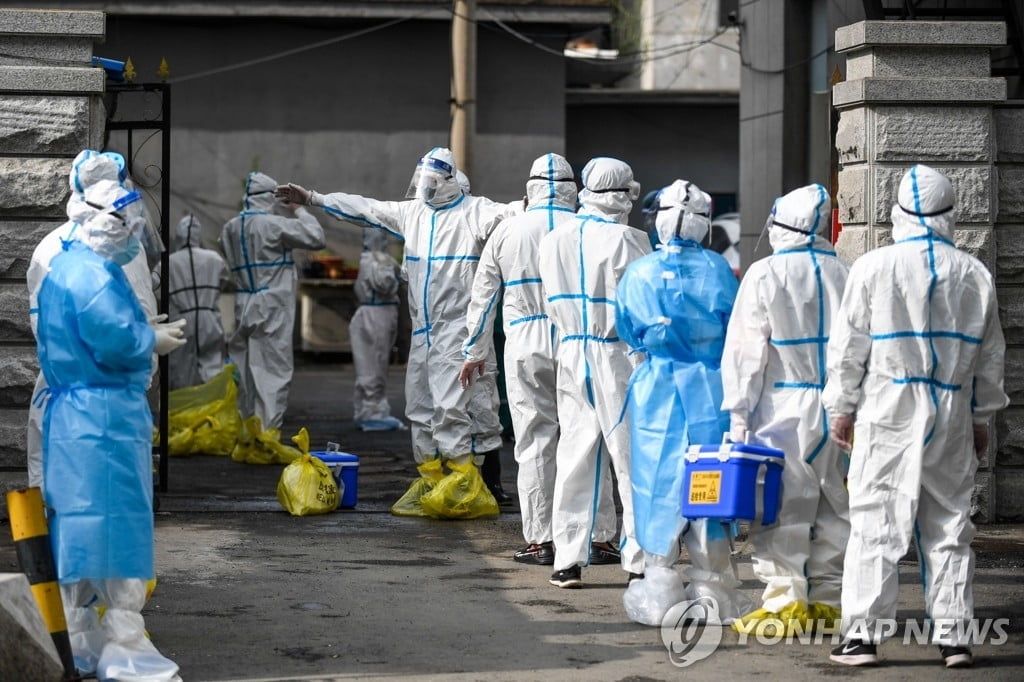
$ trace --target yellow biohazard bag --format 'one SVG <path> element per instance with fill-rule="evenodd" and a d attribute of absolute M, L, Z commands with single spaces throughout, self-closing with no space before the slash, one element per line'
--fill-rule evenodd
<path fill-rule="evenodd" d="M 234 377 L 235 365 L 226 365 L 218 375 L 204 384 L 170 391 L 168 399 L 168 449 L 171 456 L 181 456 L 193 454 L 230 455 L 234 449 L 241 427 L 241 420 L 237 405 L 237 388 Z"/>
<path fill-rule="evenodd" d="M 486 486 L 476 465 L 471 461 L 461 465 L 450 461 L 448 465 L 452 472 L 443 478 L 428 492 L 421 497 L 419 501 L 425 513 L 435 518 L 468 519 L 499 515 L 499 508 L 497 502 Z"/>
<path fill-rule="evenodd" d="M 302 452 L 280 442 L 280 430 L 276 428 L 263 430 L 261 419 L 255 415 L 244 420 L 236 444 L 231 453 L 232 460 L 251 464 L 289 464 L 301 456 Z"/>
<path fill-rule="evenodd" d="M 277 487 L 277 498 L 281 505 L 293 516 L 302 516 L 328 513 L 336 509 L 340 500 L 338 487 L 329 468 L 317 458 L 305 453 L 283 469 Z"/>
<path fill-rule="evenodd" d="M 423 508 L 420 502 L 421 498 L 432 489 L 444 476 L 443 465 L 441 459 L 432 459 L 417 466 L 422 477 L 415 480 L 397 502 L 390 509 L 392 515 L 410 517 L 426 517 L 431 516 Z"/>

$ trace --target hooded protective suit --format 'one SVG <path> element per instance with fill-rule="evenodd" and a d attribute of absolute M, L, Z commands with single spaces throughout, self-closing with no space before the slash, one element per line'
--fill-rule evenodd
<path fill-rule="evenodd" d="M 485 198 L 463 194 L 454 175 L 454 159 L 449 149 L 435 148 L 422 158 L 410 188 L 416 199 L 405 201 L 382 201 L 346 193 L 310 193 L 310 203 L 323 209 L 335 218 L 383 230 L 404 241 L 412 335 L 406 378 L 406 415 L 411 423 L 413 454 L 418 464 L 439 457 L 448 460 L 498 450 L 501 446 L 501 429 L 496 409 L 498 402 L 493 355 L 488 361 L 490 371 L 473 384 L 471 390 L 462 391 L 458 377 L 462 362 L 461 348 L 467 337 L 465 318 L 471 295 L 472 282 L 484 243 L 510 208 Z"/>
<path fill-rule="evenodd" d="M 916 164 L 902 178 L 892 216 L 894 244 L 868 252 L 853 264 L 828 345 L 828 381 L 822 398 L 831 416 L 854 415 L 856 435 L 849 462 L 850 535 L 843 572 L 842 597 L 843 630 L 846 637 L 879 640 L 876 619 L 897 617 L 898 562 L 915 536 L 920 559 L 927 613 L 938 634 L 941 624 L 954 625 L 933 643 L 956 646 L 963 643 L 954 622 L 973 618 L 973 554 L 970 545 L 975 529 L 968 516 L 976 466 L 972 425 L 983 425 L 1009 402 L 1003 390 L 1004 344 L 992 275 L 978 259 L 956 248 L 952 241 L 955 222 L 954 191 L 948 179 L 929 167 Z M 862 619 L 869 632 L 850 632 L 857 620 Z"/>
<path fill-rule="evenodd" d="M 821 392 L 825 382 L 826 346 L 847 277 L 847 267 L 839 261 L 829 240 L 818 233 L 831 223 L 831 201 L 821 185 L 810 185 L 793 191 L 775 201 L 769 220 L 769 240 L 775 254 L 751 265 L 742 281 L 727 335 L 722 368 L 725 396 L 723 408 L 730 411 L 733 441 L 743 442 L 749 432 L 749 442 L 780 449 L 786 454 L 782 480 L 783 496 L 776 523 L 768 527 L 754 526 L 750 533 L 754 546 L 753 565 L 755 574 L 765 585 L 762 615 L 786 613 L 801 620 L 805 615 L 835 618 L 839 604 L 843 557 L 848 533 L 848 496 L 843 486 L 848 460 L 828 438 L 827 419 L 821 404 Z M 814 613 L 808 610 L 812 604 L 818 604 Z"/>
<path fill-rule="evenodd" d="M 223 369 L 225 340 L 218 301 L 222 282 L 228 278 L 227 268 L 222 257 L 215 251 L 201 247 L 201 225 L 191 213 L 180 220 L 173 237 L 172 252 L 169 257 L 169 321 L 185 319 L 187 344 L 169 354 L 169 385 L 172 390 L 200 384 L 210 380 Z"/>
<path fill-rule="evenodd" d="M 620 424 L 627 386 L 635 365 L 615 326 L 616 287 L 629 263 L 650 252 L 648 235 L 625 224 L 639 188 L 628 165 L 616 159 L 596 158 L 587 163 L 582 174 L 581 209 L 575 218 L 544 236 L 540 245 L 540 275 L 546 299 L 547 314 L 557 330 L 557 387 L 558 411 L 561 433 L 557 448 L 553 527 L 556 572 L 587 564 L 605 457 L 611 457 L 623 510 L 620 546 L 623 569 L 631 573 L 643 573 L 643 556 L 635 538 L 631 499 L 629 426 L 627 418 Z"/>
<path fill-rule="evenodd" d="M 725 334 L 739 282 L 722 256 L 699 246 L 710 228 L 710 198 L 691 182 L 677 180 L 659 193 L 656 221 L 660 249 L 630 264 L 617 291 L 617 328 L 621 337 L 633 348 L 646 353 L 646 360 L 634 371 L 628 397 L 631 432 L 631 474 L 636 535 L 648 566 L 672 567 L 678 557 L 679 539 L 686 525 L 680 513 L 685 465 L 684 455 L 690 444 L 719 443 L 728 425 L 727 415 L 719 409 L 722 401 L 720 366 Z M 735 589 L 740 585 L 730 559 L 729 541 L 721 523 L 701 519 L 693 521 L 684 537 L 693 567 L 689 572 L 692 598 L 710 594 L 718 598 L 720 617 L 726 621 L 738 617 L 750 601 Z M 628 612 L 632 612 L 630 601 L 661 601 L 660 616 L 675 603 L 670 594 L 652 594 L 646 580 L 632 582 L 624 599 Z"/>
<path fill-rule="evenodd" d="M 63 243 L 61 252 L 54 257 L 38 291 L 38 354 L 50 393 L 43 425 L 45 497 L 49 512 L 50 535 L 76 664 L 83 672 L 96 671 L 99 679 L 139 680 L 131 671 L 145 670 L 147 680 L 177 680 L 177 665 L 160 655 L 146 637 L 141 612 L 145 599 L 145 581 L 154 575 L 151 442 L 153 421 L 145 395 L 157 338 L 120 266 L 139 246 L 136 223 L 127 218 L 129 205 L 141 197 L 106 179 L 85 188 L 84 198 L 99 209 L 77 229 L 74 238 Z M 96 622 L 96 605 L 107 607 L 102 624 Z"/>
<path fill-rule="evenodd" d="M 483 250 L 473 284 L 472 296 L 466 318 L 469 337 L 463 345 L 463 356 L 470 361 L 486 360 L 493 354 L 494 336 L 491 332 L 500 298 L 505 337 L 504 369 L 515 438 L 514 452 L 518 467 L 518 487 L 524 539 L 533 546 L 552 541 L 551 519 L 555 479 L 555 452 L 558 439 L 559 423 L 556 400 L 554 340 L 550 321 L 546 313 L 538 263 L 539 245 L 543 236 L 574 218 L 577 193 L 573 171 L 567 160 L 556 154 L 546 154 L 534 161 L 526 187 L 528 205 L 525 213 L 504 220 L 490 237 Z M 608 542 L 616 533 L 616 521 L 612 491 L 607 486 L 601 502 L 594 534 L 595 542 Z"/>
<path fill-rule="evenodd" d="M 364 227 L 359 271 L 355 285 L 355 293 L 360 305 L 353 316 L 349 328 L 356 377 L 353 392 L 354 418 L 363 430 L 384 430 L 402 428 L 401 422 L 392 416 L 387 394 L 387 377 L 389 361 L 397 336 L 399 293 L 398 264 L 387 251 L 388 239 L 386 232 Z"/>
<path fill-rule="evenodd" d="M 273 213 L 276 182 L 263 173 L 253 172 L 247 176 L 242 212 L 223 226 L 219 242 L 236 286 L 235 316 L 236 327 L 229 341 L 229 356 L 240 372 L 239 407 L 243 416 L 259 416 L 265 429 L 278 428 L 282 425 L 294 366 L 293 343 L 292 339 L 295 313 L 296 268 L 292 256 L 292 249 L 319 249 L 324 247 L 324 232 L 318 221 L 302 207 L 296 207 L 293 218 Z"/>
<path fill-rule="evenodd" d="M 34 335 L 37 327 L 38 293 L 43 280 L 49 271 L 52 259 L 62 251 L 62 245 L 74 238 L 80 225 L 96 213 L 97 209 L 84 202 L 83 191 L 102 180 L 123 183 L 126 177 L 124 158 L 119 154 L 111 152 L 101 153 L 91 150 L 83 150 L 74 158 L 69 176 L 69 187 L 72 193 L 67 206 L 68 221 L 53 230 L 42 239 L 33 252 L 26 276 L 30 303 L 30 322 Z M 42 463 L 42 423 L 46 402 L 47 386 L 44 374 L 40 372 L 37 377 L 29 412 L 27 435 L 27 461 L 29 485 L 43 488 Z M 154 315 L 157 309 L 144 256 L 142 256 L 142 267 L 145 277 L 139 275 L 138 263 L 133 262 L 122 267 L 137 298 L 142 305 L 148 319 Z M 155 360 L 150 373 L 157 371 Z"/>

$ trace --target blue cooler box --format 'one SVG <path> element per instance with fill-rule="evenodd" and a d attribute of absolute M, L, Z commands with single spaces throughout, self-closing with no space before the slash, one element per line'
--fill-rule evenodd
<path fill-rule="evenodd" d="M 682 515 L 687 518 L 701 518 L 742 519 L 770 524 L 776 520 L 780 499 L 781 476 L 784 465 L 784 452 L 773 448 L 747 444 L 726 443 L 710 445 L 691 445 L 686 454 L 682 506 Z"/>
<path fill-rule="evenodd" d="M 340 508 L 354 508 L 357 503 L 359 457 L 355 455 L 342 452 L 334 452 L 316 451 L 309 454 L 320 459 L 327 465 L 335 479 L 339 484 L 339 489 L 343 488 L 339 505 Z"/>

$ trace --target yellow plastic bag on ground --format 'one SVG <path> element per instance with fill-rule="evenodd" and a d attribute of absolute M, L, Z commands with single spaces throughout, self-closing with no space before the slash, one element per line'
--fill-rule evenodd
<path fill-rule="evenodd" d="M 226 365 L 218 375 L 204 384 L 170 391 L 168 399 L 169 455 L 176 456 L 195 454 L 231 455 L 242 425 L 237 405 L 237 388 L 234 378 L 235 365 Z"/>
<path fill-rule="evenodd" d="M 411 517 L 426 517 L 431 515 L 426 513 L 420 503 L 420 499 L 427 493 L 444 477 L 443 464 L 440 459 L 432 459 L 417 466 L 422 477 L 415 480 L 397 502 L 392 506 L 390 511 L 393 515 Z"/>
<path fill-rule="evenodd" d="M 235 446 L 231 453 L 231 457 L 234 461 L 252 464 L 289 464 L 301 456 L 302 452 L 280 442 L 280 430 L 275 428 L 263 430 L 261 419 L 257 416 L 252 416 L 244 420 Z"/>
<path fill-rule="evenodd" d="M 794 601 L 786 605 L 778 612 L 772 612 L 762 608 L 753 611 L 734 621 L 731 627 L 737 632 L 769 637 L 790 636 L 800 632 L 812 632 L 815 625 L 811 610 L 806 603 Z"/>
<path fill-rule="evenodd" d="M 472 461 L 462 464 L 449 461 L 448 465 L 452 472 L 439 481 L 432 489 L 420 498 L 420 503 L 427 514 L 436 518 L 467 519 L 499 515 L 499 508 L 497 502 L 482 480 L 480 472 Z"/>
<path fill-rule="evenodd" d="M 340 501 L 340 497 L 337 485 L 328 467 L 317 458 L 305 453 L 283 469 L 277 487 L 277 498 L 281 505 L 293 516 L 302 516 L 328 513 L 336 509 Z"/>

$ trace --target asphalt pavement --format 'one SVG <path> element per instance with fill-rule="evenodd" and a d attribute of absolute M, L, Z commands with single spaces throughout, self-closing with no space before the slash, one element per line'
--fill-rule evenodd
<path fill-rule="evenodd" d="M 884 665 L 870 670 L 835 665 L 827 660 L 832 639 L 742 638 L 731 630 L 683 633 L 632 624 L 621 606 L 627 575 L 616 566 L 585 567 L 582 590 L 562 590 L 548 584 L 550 569 L 513 563 L 510 552 L 523 544 L 517 507 L 505 508 L 499 518 L 457 521 L 394 517 L 387 511 L 415 475 L 407 432 L 362 433 L 351 422 L 352 365 L 305 361 L 297 367 L 284 433 L 286 438 L 305 425 L 317 450 L 333 440 L 360 457 L 358 506 L 321 516 L 291 517 L 277 503 L 275 492 L 282 466 L 238 464 L 225 457 L 172 458 L 156 521 L 157 588 L 144 613 L 148 630 L 159 649 L 179 664 L 185 681 L 385 679 L 488 680 L 674 680 L 690 673 L 707 680 L 768 676 L 797 680 L 839 676 L 886 680 L 918 679 L 933 674 L 949 680 L 985 677 L 994 680 L 1024 680 L 1024 525 L 982 526 L 976 544 L 975 602 L 978 619 L 1000 619 L 985 644 L 975 647 L 975 668 L 945 671 L 935 646 L 902 642 L 902 632 L 879 649 Z M 900 619 L 923 620 L 922 591 L 913 554 L 901 562 Z M 737 562 L 743 589 L 754 599 L 761 589 L 751 570 L 750 549 L 740 541 Z M 0 520 L 0 572 L 18 570 L 7 524 Z M 389 386 L 395 415 L 402 415 L 403 368 L 395 366 Z M 505 490 L 515 491 L 515 467 L 510 444 L 502 452 Z M 680 642 L 698 635 L 707 656 L 683 668 L 678 664 L 694 658 Z M 672 656 L 664 641 L 677 645 Z"/>

